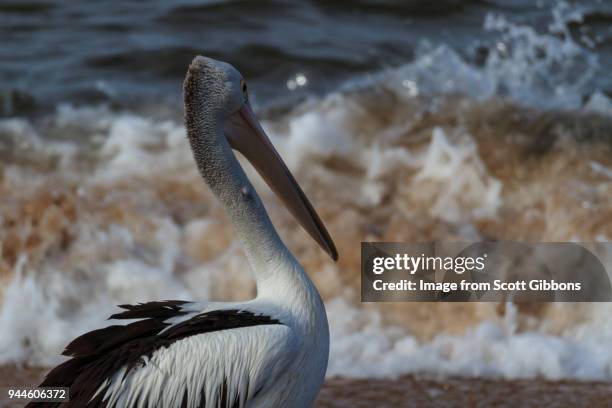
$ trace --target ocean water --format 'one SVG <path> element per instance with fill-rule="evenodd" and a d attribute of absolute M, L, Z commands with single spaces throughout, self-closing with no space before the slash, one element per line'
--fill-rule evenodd
<path fill-rule="evenodd" d="M 162 299 L 244 300 L 256 294 L 250 271 L 223 212 L 196 172 L 181 120 L 180 85 L 189 60 L 199 52 L 230 61 L 245 74 L 257 110 L 268 133 L 325 222 L 338 247 L 341 259 L 335 264 L 307 237 L 254 172 L 244 163 L 283 238 L 316 283 L 326 303 L 332 335 L 329 376 L 390 377 L 416 372 L 488 377 L 612 379 L 612 307 L 608 304 L 363 304 L 359 302 L 359 241 L 398 241 L 502 239 L 532 241 L 609 241 L 612 236 L 612 84 L 611 79 L 612 9 L 607 2 L 456 1 L 426 2 L 359 1 L 349 8 L 342 2 L 290 2 L 188 1 L 142 4 L 138 2 L 109 3 L 3 2 L 0 7 L 0 255 L 0 363 L 48 365 L 62 361 L 57 355 L 74 336 L 104 325 L 117 304 Z M 612 254 L 601 254 L 611 264 Z"/>

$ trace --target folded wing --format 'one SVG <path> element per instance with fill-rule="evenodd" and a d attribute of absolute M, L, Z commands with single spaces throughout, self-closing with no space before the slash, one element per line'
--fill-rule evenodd
<path fill-rule="evenodd" d="M 63 354 L 73 357 L 52 370 L 40 386 L 47 387 L 70 387 L 70 403 L 66 406 L 116 407 L 131 406 L 154 407 L 158 406 L 197 407 L 242 407 L 259 396 L 283 371 L 294 355 L 297 344 L 291 329 L 276 319 L 253 310 L 239 309 L 222 309 L 196 313 L 190 311 L 190 303 L 182 301 L 165 301 L 121 306 L 126 311 L 110 316 L 114 319 L 140 319 L 125 325 L 114 325 L 84 334 L 69 344 Z M 29 407 L 51 407 L 55 405 L 32 403 Z"/>

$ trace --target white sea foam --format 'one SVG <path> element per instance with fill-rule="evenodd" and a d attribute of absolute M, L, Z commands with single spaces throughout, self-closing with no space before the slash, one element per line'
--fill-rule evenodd
<path fill-rule="evenodd" d="M 146 248 L 139 248 L 130 232 L 120 226 L 112 226 L 105 232 L 92 230 L 96 225 L 81 225 L 75 252 L 83 258 L 84 264 L 69 265 L 65 262 L 50 261 L 36 270 L 28 267 L 28 259 L 24 254 L 16 267 L 15 275 L 4 290 L 0 311 L 0 325 L 2 332 L 0 339 L 0 363 L 10 362 L 38 364 L 56 364 L 60 358 L 58 354 L 71 339 L 88 330 L 108 325 L 105 319 L 117 310 L 115 305 L 157 299 L 177 298 L 190 299 L 192 294 L 172 272 L 178 255 L 176 243 L 178 238 L 175 226 L 161 220 L 152 239 L 158 250 L 154 252 L 140 253 Z M 102 262 L 104 252 L 111 253 L 116 251 L 124 252 L 124 256 L 116 256 L 116 260 Z"/>
<path fill-rule="evenodd" d="M 434 216 L 449 222 L 457 223 L 468 218 L 461 212 L 468 209 L 475 218 L 489 218 L 494 216 L 501 203 L 501 183 L 488 174 L 478 155 L 476 146 L 470 138 L 457 145 L 451 144 L 441 128 L 434 128 L 431 143 L 424 158 L 422 167 L 417 173 L 415 179 L 417 183 L 415 187 L 421 191 L 434 188 L 436 192 L 430 199 L 431 204 L 430 213 Z"/>
<path fill-rule="evenodd" d="M 560 2 L 553 10 L 553 21 L 545 32 L 541 32 L 530 26 L 512 22 L 502 15 L 488 13 L 483 24 L 485 30 L 500 35 L 499 41 L 492 45 L 487 45 L 486 57 L 481 64 L 475 64 L 447 44 L 433 44 L 425 40 L 420 42 L 413 62 L 364 78 L 355 79 L 348 82 L 347 87 L 380 85 L 382 77 L 386 86 L 409 99 L 424 95 L 445 95 L 457 93 L 481 100 L 493 97 L 503 97 L 523 105 L 546 109 L 581 110 L 594 111 L 610 115 L 610 100 L 596 85 L 598 77 L 606 74 L 597 54 L 574 38 L 569 28 L 570 24 L 583 18 L 584 11 L 578 8 L 571 8 L 564 2 Z"/>
<path fill-rule="evenodd" d="M 332 351 L 328 376 L 338 375 L 361 377 L 384 377 L 423 372 L 440 374 L 488 377 L 517 378 L 541 377 L 551 379 L 573 378 L 578 379 L 609 379 L 612 375 L 612 353 L 608 345 L 612 338 L 609 325 L 609 317 L 599 322 L 597 316 L 610 313 L 610 306 L 602 304 L 593 307 L 593 316 L 586 322 L 559 335 L 552 335 L 540 330 L 517 332 L 514 305 L 508 303 L 506 319 L 499 321 L 485 321 L 470 329 L 463 335 L 438 334 L 429 342 L 418 341 L 416 337 L 397 328 L 382 326 L 379 315 L 356 310 L 341 299 L 334 299 L 327 306 L 332 332 Z"/>

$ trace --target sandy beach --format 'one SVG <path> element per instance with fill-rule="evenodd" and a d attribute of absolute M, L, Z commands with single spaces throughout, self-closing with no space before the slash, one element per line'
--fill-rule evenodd
<path fill-rule="evenodd" d="M 497 408 L 506 407 L 546 407 L 550 408 L 561 407 L 584 408 L 611 407 L 612 383 L 600 382 L 530 380 L 494 380 L 474 378 L 438 378 L 416 375 L 403 377 L 396 379 L 358 379 L 338 378 L 328 379 L 321 391 L 315 407 L 320 408 L 344 408 L 377 407 L 381 408 L 402 407 L 417 407 L 421 408 L 436 407 L 493 407 Z M 32 386 L 38 383 L 47 370 L 43 368 L 18 368 L 14 366 L 0 366 L 0 388 L 12 386 Z M 0 408 L 16 408 L 24 405 L 10 401 L 4 395 L 0 397 Z"/>

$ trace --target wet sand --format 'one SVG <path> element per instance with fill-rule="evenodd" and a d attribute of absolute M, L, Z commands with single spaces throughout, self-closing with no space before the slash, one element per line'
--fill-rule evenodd
<path fill-rule="evenodd" d="M 435 379 L 431 377 L 407 376 L 394 380 L 368 379 L 364 380 L 346 379 L 332 379 L 327 381 L 319 397 L 317 408 L 372 407 L 386 408 L 397 407 L 417 407 L 421 408 L 434 407 L 515 407 L 528 408 L 545 407 L 549 408 L 558 407 L 612 407 L 612 383 L 568 381 L 548 381 L 540 379 L 530 380 L 497 380 L 458 378 Z"/>
<path fill-rule="evenodd" d="M 315 406 L 319 408 L 366 408 L 417 407 L 421 408 L 436 407 L 520 407 L 525 408 L 545 407 L 549 408 L 562 407 L 587 407 L 591 408 L 612 407 L 612 383 L 571 381 L 549 381 L 540 379 L 518 380 L 498 380 L 458 378 L 436 378 L 428 376 L 406 376 L 398 379 L 352 379 L 336 378 L 326 381 Z M 11 386 L 33 386 L 41 380 L 47 369 L 37 368 L 17 368 L 13 366 L 0 366 L 0 388 Z M 24 404 L 10 402 L 3 395 L 0 399 L 0 408 L 20 407 Z"/>

